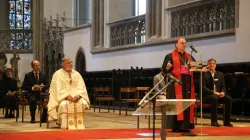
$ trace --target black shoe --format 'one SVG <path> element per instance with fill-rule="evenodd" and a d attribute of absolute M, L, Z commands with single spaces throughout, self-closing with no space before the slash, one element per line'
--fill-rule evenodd
<path fill-rule="evenodd" d="M 186 132 L 188 133 L 183 133 L 180 135 L 185 136 L 196 136 L 198 135 L 190 132 Z"/>
<path fill-rule="evenodd" d="M 181 129 L 172 129 L 172 132 L 184 132 L 188 133 L 191 132 L 188 128 L 187 130 Z"/>
<path fill-rule="evenodd" d="M 9 115 L 7 114 L 5 114 L 5 118 L 9 118 Z"/>
<path fill-rule="evenodd" d="M 36 121 L 35 120 L 31 120 L 31 123 L 36 123 Z"/>
<path fill-rule="evenodd" d="M 217 122 L 211 122 L 211 126 L 220 127 L 220 124 Z"/>
<path fill-rule="evenodd" d="M 43 123 L 47 123 L 47 119 L 42 119 L 41 122 Z"/>
<path fill-rule="evenodd" d="M 9 114 L 8 117 L 11 118 L 15 118 L 14 114 Z"/>
<path fill-rule="evenodd" d="M 192 132 L 188 129 L 179 129 L 178 132 L 185 132 L 187 133 Z"/>
<path fill-rule="evenodd" d="M 172 132 L 178 132 L 178 129 L 172 129 Z"/>
<path fill-rule="evenodd" d="M 233 124 L 229 123 L 224 123 L 224 126 L 233 127 Z"/>

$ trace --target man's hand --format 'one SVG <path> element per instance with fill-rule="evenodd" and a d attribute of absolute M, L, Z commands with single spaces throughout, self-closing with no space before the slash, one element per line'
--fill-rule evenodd
<path fill-rule="evenodd" d="M 166 68 L 167 69 L 173 68 L 172 67 L 173 65 L 169 62 L 171 61 L 168 61 Z"/>
<path fill-rule="evenodd" d="M 78 102 L 78 101 L 80 98 L 80 96 L 78 95 L 74 97 L 73 100 L 74 103 Z"/>
<path fill-rule="evenodd" d="M 220 93 L 218 92 L 214 92 L 215 95 L 219 97 L 220 95 Z"/>
<path fill-rule="evenodd" d="M 73 101 L 73 98 L 70 94 L 66 99 L 66 100 L 71 101 Z"/>
<path fill-rule="evenodd" d="M 222 91 L 219 96 L 219 98 L 223 98 L 225 95 L 224 91 L 223 93 Z"/>
<path fill-rule="evenodd" d="M 203 67 L 202 70 L 204 72 L 206 72 L 210 70 L 206 67 Z"/>
<path fill-rule="evenodd" d="M 34 91 L 40 91 L 42 89 L 40 87 L 34 86 Z"/>

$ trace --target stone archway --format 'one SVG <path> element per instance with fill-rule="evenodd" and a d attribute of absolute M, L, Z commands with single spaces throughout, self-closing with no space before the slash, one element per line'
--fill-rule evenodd
<path fill-rule="evenodd" d="M 76 70 L 81 73 L 86 71 L 86 62 L 85 55 L 84 51 L 82 47 L 80 47 L 77 52 L 75 64 L 75 70 Z"/>

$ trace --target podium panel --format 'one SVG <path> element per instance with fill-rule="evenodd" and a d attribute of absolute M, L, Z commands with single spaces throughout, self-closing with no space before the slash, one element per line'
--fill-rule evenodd
<path fill-rule="evenodd" d="M 155 115 L 162 115 L 162 111 L 163 109 L 166 113 L 166 115 L 177 115 L 181 113 L 182 112 L 196 101 L 195 99 L 158 99 L 157 98 L 156 103 Z M 137 110 L 131 115 L 153 115 L 153 106 L 152 102 L 148 103 L 147 102 L 149 101 L 145 101 L 142 105 L 142 107 L 137 108 Z M 144 103 L 145 104 L 147 105 L 144 106 Z"/>

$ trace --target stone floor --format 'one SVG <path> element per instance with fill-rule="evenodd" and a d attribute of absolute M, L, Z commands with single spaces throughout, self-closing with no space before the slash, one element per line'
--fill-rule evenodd
<path fill-rule="evenodd" d="M 85 112 L 85 121 L 86 129 L 101 129 L 108 128 L 112 129 L 117 128 L 136 128 L 137 126 L 137 120 L 135 116 L 131 116 L 131 111 L 127 117 L 124 112 L 120 117 L 117 110 L 116 112 L 110 111 L 108 114 L 107 110 L 103 109 L 102 109 L 100 114 L 97 109 L 95 113 L 92 109 Z M 55 123 L 50 123 L 50 128 L 48 129 L 46 128 L 46 124 L 43 124 L 40 128 L 39 123 L 33 124 L 30 123 L 29 110 L 28 112 L 28 108 L 25 112 L 25 114 L 24 123 L 21 122 L 21 117 L 17 123 L 14 119 L 5 119 L 3 113 L 2 115 L 2 110 L 0 110 L 0 132 L 18 132 L 39 131 L 52 131 L 60 129 Z M 237 136 L 221 136 L 217 137 L 213 136 L 198 136 L 194 137 L 170 137 L 166 139 L 171 140 L 175 140 L 179 139 L 186 140 L 239 140 L 237 139 L 246 140 L 250 140 L 250 137 L 242 136 L 241 137 Z M 140 128 L 147 128 L 148 126 L 147 119 L 143 118 L 145 117 L 140 117 Z M 234 122 L 233 121 L 234 126 L 250 126 L 250 123 Z M 208 126 L 210 121 L 209 119 L 204 119 L 203 118 L 202 123 L 204 127 Z M 160 128 L 160 124 L 161 122 L 158 118 L 156 121 L 156 128 Z M 134 140 L 149 140 L 149 138 L 134 138 Z M 39 118 L 39 113 L 37 113 L 36 116 L 37 122 Z M 198 124 L 200 124 L 201 120 L 199 118 L 198 120 Z M 222 121 L 219 121 L 220 124 L 222 124 Z M 126 139 L 129 140 L 133 140 L 131 139 Z"/>

